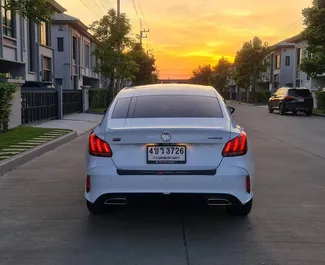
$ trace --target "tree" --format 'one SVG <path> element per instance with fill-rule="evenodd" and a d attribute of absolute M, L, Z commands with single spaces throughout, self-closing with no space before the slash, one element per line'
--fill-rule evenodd
<path fill-rule="evenodd" d="M 235 70 L 234 75 L 234 79 L 237 85 L 247 90 L 252 89 L 252 96 L 251 100 L 255 103 L 255 90 L 257 85 L 265 80 L 267 68 L 268 66 L 265 62 L 265 60 L 269 51 L 267 44 L 263 44 L 261 40 L 257 37 L 254 37 L 253 41 L 243 43 L 242 49 L 237 52 L 234 64 L 234 68 Z"/>
<path fill-rule="evenodd" d="M 194 69 L 190 78 L 190 82 L 195 84 L 206 85 L 212 85 L 213 81 L 213 70 L 211 66 L 212 65 L 205 65 L 201 66 L 198 66 L 195 70 Z"/>
<path fill-rule="evenodd" d="M 110 84 L 109 88 L 112 93 L 111 97 L 115 97 L 116 91 L 113 91 L 115 79 L 132 78 L 138 70 L 138 66 L 128 52 L 134 45 L 134 40 L 130 37 L 131 29 L 131 25 L 129 20 L 123 12 L 120 16 L 120 30 L 118 30 L 118 20 L 116 11 L 114 9 L 110 9 L 107 14 L 99 20 L 94 22 L 90 27 L 90 28 L 97 43 L 93 53 L 98 59 L 98 63 L 94 70 L 99 73 L 110 79 Z"/>
<path fill-rule="evenodd" d="M 304 23 L 306 27 L 302 34 L 303 39 L 307 41 L 308 44 L 307 51 L 310 56 L 303 56 L 301 66 L 301 70 L 305 72 L 310 76 L 314 77 L 325 72 L 325 22 L 324 18 L 325 14 L 325 0 L 313 0 L 313 7 L 303 9 L 302 13 L 304 17 Z"/>
<path fill-rule="evenodd" d="M 143 85 L 157 83 L 158 79 L 156 72 L 155 60 L 154 56 L 147 54 L 140 43 L 135 43 L 131 51 L 128 52 L 128 55 L 136 62 L 138 69 L 138 70 L 135 74 L 132 79 L 132 83 L 135 85 Z"/>
<path fill-rule="evenodd" d="M 223 58 L 219 59 L 218 63 L 213 69 L 213 84 L 216 89 L 223 92 L 225 89 L 228 83 L 231 76 L 233 64 L 226 58 L 222 57 Z"/>
<path fill-rule="evenodd" d="M 31 20 L 38 24 L 43 21 L 49 21 L 52 17 L 54 13 L 53 9 L 51 8 L 49 4 L 49 0 L 7 0 L 6 3 L 5 7 L 6 9 L 10 9 L 14 11 L 23 17 Z"/>

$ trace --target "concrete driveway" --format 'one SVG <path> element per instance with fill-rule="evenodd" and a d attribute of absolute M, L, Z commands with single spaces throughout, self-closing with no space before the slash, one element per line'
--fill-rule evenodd
<path fill-rule="evenodd" d="M 75 264 L 154 265 L 214 265 L 269 264 L 312 265 L 325 264 L 325 139 L 325 119 L 313 117 L 297 117 L 268 114 L 266 109 L 256 107 L 233 104 L 236 108 L 235 119 L 246 128 L 253 145 L 256 159 L 256 173 L 255 200 L 252 213 L 248 218 L 236 218 L 228 216 L 223 209 L 216 211 L 150 209 L 146 211 L 138 209 L 120 211 L 112 215 L 98 216 L 88 216 L 83 197 L 84 177 L 83 160 L 87 139 L 87 134 L 32 161 L 0 178 L 0 265 L 51 265 L 58 264 L 71 265 Z"/>

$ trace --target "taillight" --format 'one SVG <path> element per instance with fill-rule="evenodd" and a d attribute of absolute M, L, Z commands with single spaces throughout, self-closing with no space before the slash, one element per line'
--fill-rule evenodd
<path fill-rule="evenodd" d="M 229 141 L 228 141 L 223 149 L 222 154 L 224 157 L 241 156 L 246 154 L 247 152 L 247 136 L 245 132 L 243 130 L 240 135 Z"/>
<path fill-rule="evenodd" d="M 93 156 L 107 157 L 111 157 L 112 155 L 112 151 L 108 143 L 98 137 L 93 133 L 91 133 L 89 137 L 89 154 Z"/>
<path fill-rule="evenodd" d="M 285 100 L 290 100 L 295 98 L 292 96 L 287 96 L 286 95 Z"/>

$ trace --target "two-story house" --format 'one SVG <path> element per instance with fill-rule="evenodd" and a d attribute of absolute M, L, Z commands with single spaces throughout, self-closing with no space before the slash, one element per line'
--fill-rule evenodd
<path fill-rule="evenodd" d="M 50 27 L 51 27 L 49 22 L 43 22 L 40 24 L 36 24 L 30 20 L 26 20 L 11 10 L 6 9 L 5 6 L 7 0 L 0 0 L 1 8 L 2 8 L 1 13 L 0 50 L 0 73 L 9 73 L 12 78 L 20 78 L 27 81 L 52 82 L 54 73 L 53 70 L 53 63 L 54 53 L 51 46 Z M 49 0 L 49 8 L 51 8 L 57 13 L 61 13 L 67 11 L 54 0 Z"/>
<path fill-rule="evenodd" d="M 308 45 L 307 41 L 303 40 L 301 34 L 299 34 L 291 38 L 295 43 L 296 44 L 295 57 L 295 69 L 294 73 L 296 82 L 295 81 L 295 86 L 298 87 L 304 87 L 313 90 L 323 89 L 325 86 L 325 73 L 312 78 L 306 73 L 301 70 L 300 65 L 302 61 L 302 59 L 306 56 L 308 56 L 308 52 L 307 49 Z"/>
<path fill-rule="evenodd" d="M 276 44 L 271 47 L 271 51 L 269 61 L 269 68 L 268 72 L 270 76 L 269 81 L 269 91 L 274 92 L 280 87 L 285 86 L 293 86 L 294 57 L 295 51 L 295 43 L 288 42 L 286 40 Z"/>
<path fill-rule="evenodd" d="M 61 85 L 65 89 L 80 89 L 84 86 L 88 86 L 92 87 L 101 88 L 103 84 L 102 83 L 104 79 L 97 73 L 95 73 L 94 68 L 97 62 L 96 58 L 92 53 L 96 45 L 93 36 L 88 31 L 88 27 L 77 18 L 62 13 L 56 15 L 52 20 L 52 41 L 55 54 L 55 81 L 56 85 Z"/>

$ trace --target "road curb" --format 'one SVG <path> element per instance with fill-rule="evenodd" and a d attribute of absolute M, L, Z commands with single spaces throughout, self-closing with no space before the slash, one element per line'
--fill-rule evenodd
<path fill-rule="evenodd" d="M 0 163 L 0 176 L 1 176 L 20 166 L 33 159 L 62 145 L 78 137 L 77 131 L 73 131 L 56 139 L 43 144 L 32 149 L 22 153 L 14 156 L 1 162 Z"/>
<path fill-rule="evenodd" d="M 312 116 L 315 116 L 325 118 L 325 115 L 321 114 L 317 114 L 313 113 Z"/>

